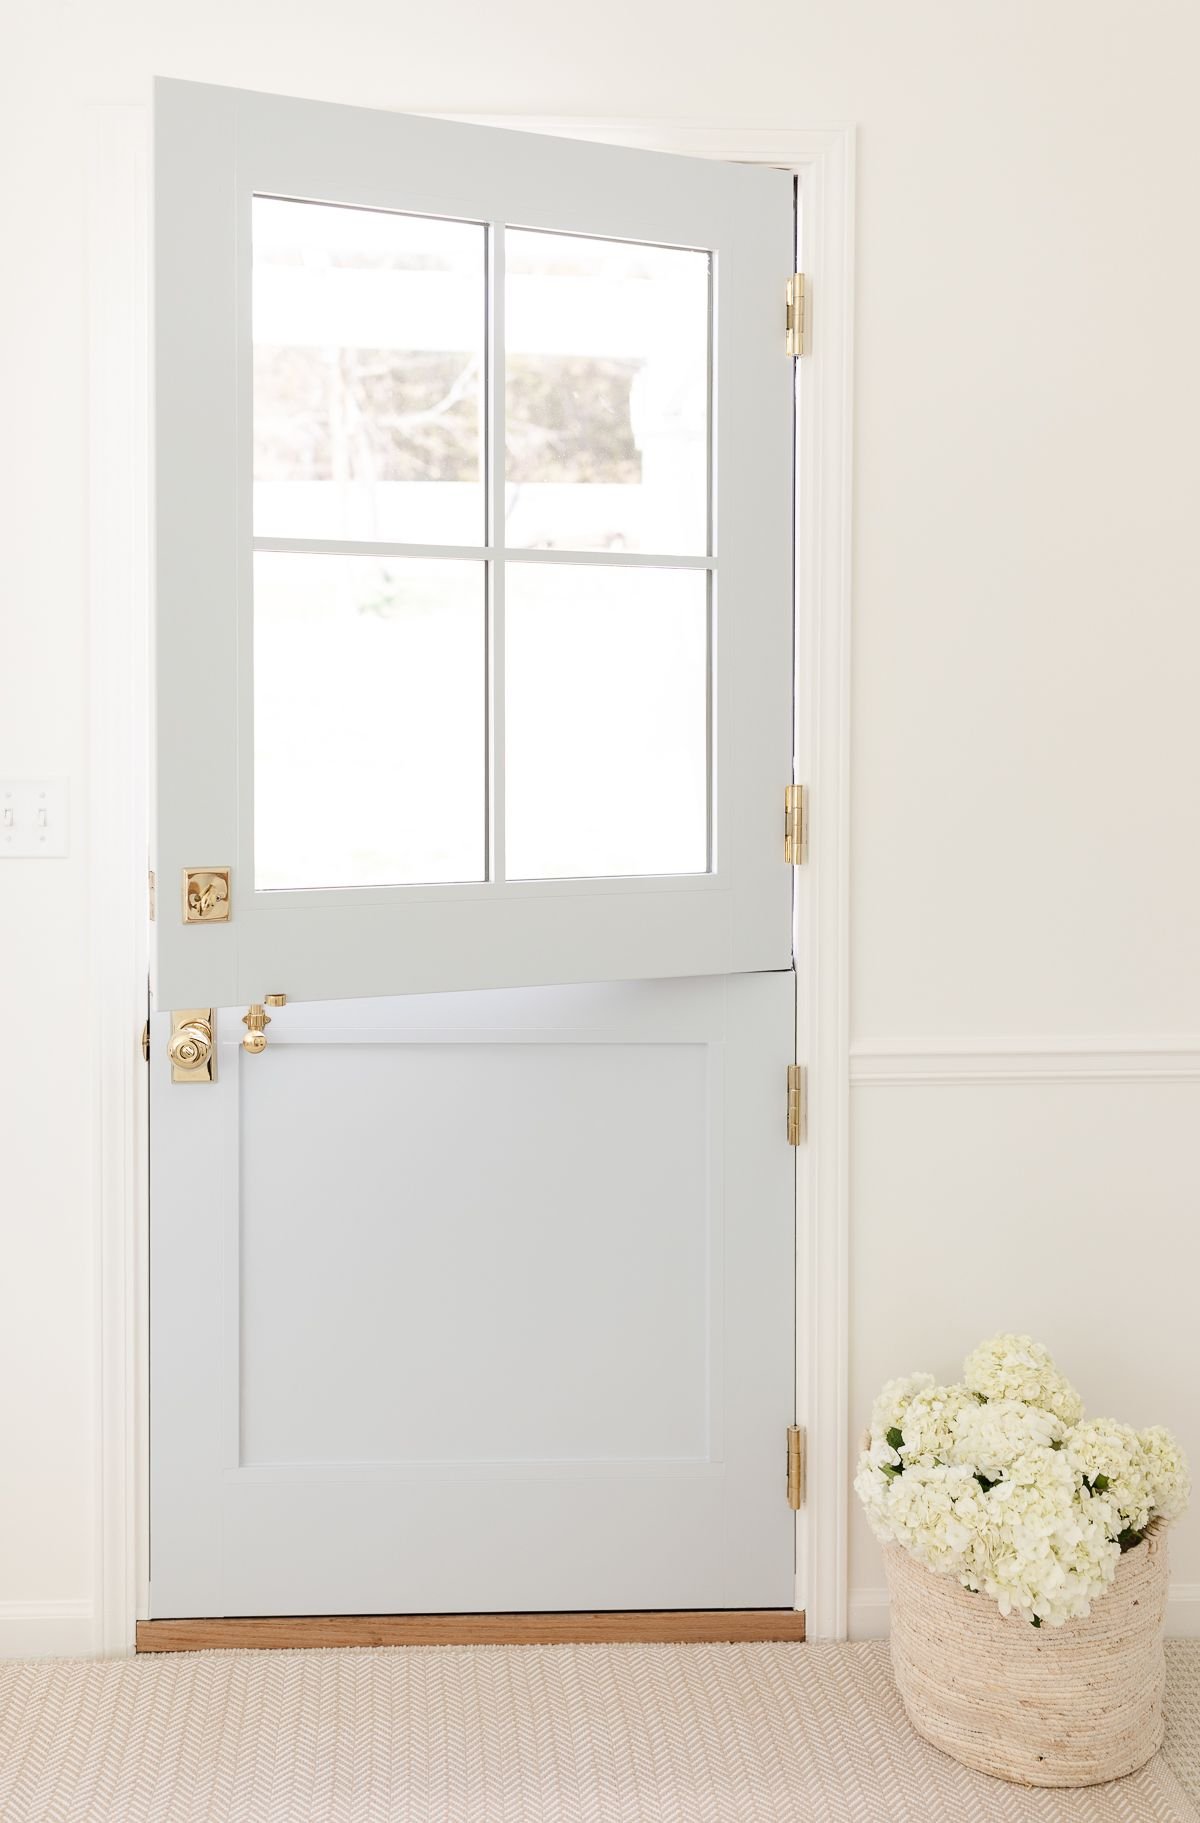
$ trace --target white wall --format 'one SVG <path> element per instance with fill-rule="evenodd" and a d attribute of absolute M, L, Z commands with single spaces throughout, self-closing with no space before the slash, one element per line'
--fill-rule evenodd
<path fill-rule="evenodd" d="M 971 1340 L 1000 1324 L 1039 1329 L 1098 1405 L 1177 1425 L 1198 1459 L 1196 1301 L 1200 1272 L 1200 972 L 1195 707 L 1200 661 L 1195 515 L 1200 385 L 1194 100 L 1200 16 L 1188 0 L 1010 0 L 986 8 L 953 0 L 695 3 L 615 0 L 600 12 L 546 0 L 446 0 L 438 10 L 375 0 L 209 0 L 203 7 L 166 0 L 21 0 L 6 13 L 0 97 L 5 179 L 0 228 L 1 776 L 70 775 L 78 835 L 69 861 L 0 864 L 2 1203 L 0 1207 L 0 1650 L 89 1646 L 94 1592 L 93 1170 L 88 1066 L 75 1041 L 87 980 L 86 744 L 83 184 L 85 103 L 144 101 L 152 72 L 411 110 L 662 116 L 774 126 L 859 123 L 852 1022 L 865 1075 L 886 1043 L 903 1057 L 931 1039 L 987 1053 L 1009 1038 L 1034 1053 L 1033 1080 L 959 1083 L 863 1083 L 853 1092 L 853 1397 L 857 1412 L 884 1374 L 922 1364 L 950 1372 Z M 1200 1515 L 1177 1532 L 1178 1625 L 1200 1613 Z M 1040 1047 L 1102 1039 L 1109 1061 L 1102 1081 L 1040 1080 L 1079 1066 L 1035 1059 Z M 868 1625 L 880 1576 L 874 1547 L 856 1522 L 851 1558 L 857 1614 Z M 1143 1044 L 1182 1051 L 1183 1080 L 1130 1080 L 1123 1052 Z"/>

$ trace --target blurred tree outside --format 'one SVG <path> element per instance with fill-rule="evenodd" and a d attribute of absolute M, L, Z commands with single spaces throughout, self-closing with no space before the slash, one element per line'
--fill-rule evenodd
<path fill-rule="evenodd" d="M 482 374 L 475 358 L 450 352 L 378 350 L 356 347 L 319 348 L 258 343 L 255 353 L 255 476 L 260 481 L 436 482 L 477 480 L 481 468 Z M 509 482 L 640 483 L 643 469 L 631 422 L 630 395 L 640 362 L 612 357 L 518 355 L 509 357 L 506 392 L 507 469 Z"/>

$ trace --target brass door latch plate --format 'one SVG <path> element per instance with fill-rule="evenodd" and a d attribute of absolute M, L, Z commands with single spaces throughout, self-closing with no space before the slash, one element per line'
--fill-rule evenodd
<path fill-rule="evenodd" d="M 209 868 L 205 869 L 184 869 L 182 877 L 182 915 L 184 923 L 229 921 L 231 909 L 230 868 Z"/>

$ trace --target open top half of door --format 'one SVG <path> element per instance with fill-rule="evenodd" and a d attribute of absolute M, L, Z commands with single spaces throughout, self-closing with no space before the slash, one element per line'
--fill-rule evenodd
<path fill-rule="evenodd" d="M 793 182 L 787 173 L 166 81 L 158 85 L 155 152 L 156 934 L 153 992 L 157 1006 L 238 1005 L 278 991 L 305 1000 L 789 967 L 791 884 L 781 845 L 783 788 L 791 776 L 793 387 L 783 339 L 783 294 L 795 243 Z"/>

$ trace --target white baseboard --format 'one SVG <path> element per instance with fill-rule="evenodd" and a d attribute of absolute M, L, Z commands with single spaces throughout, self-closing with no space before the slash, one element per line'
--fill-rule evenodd
<path fill-rule="evenodd" d="M 888 1592 L 885 1586 L 850 1588 L 848 1602 L 848 1637 L 853 1641 L 886 1638 L 888 1633 Z"/>
<path fill-rule="evenodd" d="M 885 1586 L 856 1588 L 850 1591 L 848 1611 L 849 1637 L 853 1640 L 886 1639 L 888 1631 L 888 1594 Z M 1166 1618 L 1166 1635 L 1172 1638 L 1200 1638 L 1200 1583 L 1173 1583 L 1169 1590 Z"/>
<path fill-rule="evenodd" d="M 1168 1637 L 1195 1639 L 1200 1637 L 1200 1583 L 1173 1583 L 1170 1588 L 1167 1607 L 1166 1630 Z"/>
<path fill-rule="evenodd" d="M 94 1608 L 90 1599 L 44 1601 L 0 1601 L 0 1659 L 93 1656 L 96 1649 Z"/>

